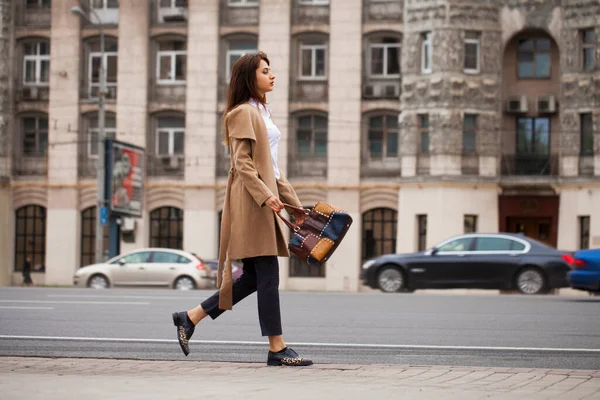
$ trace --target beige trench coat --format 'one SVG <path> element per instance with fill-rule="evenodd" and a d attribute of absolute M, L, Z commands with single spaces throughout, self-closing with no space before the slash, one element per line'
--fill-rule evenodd
<path fill-rule="evenodd" d="M 285 226 L 270 208 L 265 205 L 265 201 L 272 196 L 279 197 L 282 202 L 297 206 L 301 204 L 293 188 L 282 175 L 276 180 L 273 166 L 266 126 L 259 110 L 253 105 L 245 103 L 230 111 L 225 118 L 226 134 L 230 137 L 231 163 L 225 197 L 221 223 L 221 232 L 217 286 L 220 290 L 219 309 L 232 310 L 232 293 L 231 260 L 261 256 L 289 256 L 283 230 Z"/>

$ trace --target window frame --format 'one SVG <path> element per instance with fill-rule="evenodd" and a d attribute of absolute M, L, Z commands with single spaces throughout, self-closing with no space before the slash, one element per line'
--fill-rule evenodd
<path fill-rule="evenodd" d="M 466 233 L 477 233 L 478 227 L 478 215 L 476 214 L 464 214 L 463 217 L 463 232 Z M 470 220 L 469 224 L 472 225 L 472 231 L 467 231 L 467 228 L 468 222 Z"/>
<path fill-rule="evenodd" d="M 550 37 L 538 36 L 533 37 L 527 37 L 519 38 L 516 43 L 516 70 L 517 80 L 537 79 L 542 80 L 547 80 L 552 79 L 552 40 Z M 519 57 L 521 53 L 526 53 L 533 54 L 532 69 L 532 76 L 521 76 L 519 66 L 520 64 Z M 549 67 L 547 76 L 537 76 L 537 68 L 536 55 L 539 54 L 549 54 Z M 529 51 L 520 50 L 519 47 L 520 43 L 528 40 L 533 42 L 533 50 Z M 547 40 L 550 46 L 549 46 L 548 50 L 538 50 L 537 46 L 539 40 Z"/>
<path fill-rule="evenodd" d="M 149 228 L 148 232 L 149 236 L 149 247 L 157 247 L 183 250 L 183 233 L 184 210 L 177 207 L 169 206 L 154 208 L 149 214 Z M 175 222 L 176 234 L 172 235 L 170 222 Z M 157 222 L 159 231 L 158 233 L 154 231 Z M 160 225 L 163 223 L 167 223 L 166 227 Z M 166 228 L 166 235 L 164 230 Z"/>
<path fill-rule="evenodd" d="M 516 140 L 515 155 L 518 157 L 522 157 L 526 156 L 531 157 L 548 157 L 552 154 L 551 137 L 552 133 L 551 118 L 547 117 L 516 117 Z M 529 119 L 532 136 L 529 145 L 531 147 L 538 142 L 537 138 L 536 123 L 537 120 L 546 120 L 548 128 L 548 135 L 547 139 L 548 145 L 548 149 L 547 153 L 538 153 L 536 150 L 527 152 L 520 152 L 519 149 L 520 127 L 519 121 Z"/>
<path fill-rule="evenodd" d="M 298 48 L 299 54 L 298 81 L 324 81 L 328 79 L 328 44 L 300 44 Z M 303 75 L 304 50 L 310 50 L 311 64 L 311 75 Z M 316 55 L 318 50 L 322 50 L 324 54 L 324 75 L 317 75 L 317 57 Z"/>
<path fill-rule="evenodd" d="M 581 250 L 590 248 L 590 231 L 591 219 L 589 215 L 579 215 L 578 218 L 578 248 Z"/>
<path fill-rule="evenodd" d="M 120 5 L 118 0 L 115 0 L 117 4 L 116 3 L 116 7 L 109 7 L 108 4 L 110 0 L 90 0 L 90 6 L 89 4 L 90 9 L 98 10 L 102 10 L 119 9 Z M 95 7 L 94 5 L 95 1 L 101 1 L 102 3 L 102 7 Z"/>
<path fill-rule="evenodd" d="M 92 121 L 98 119 L 97 114 L 91 118 L 87 118 L 87 130 L 86 134 L 87 142 L 87 155 L 89 159 L 97 159 L 99 153 L 95 153 L 92 151 L 92 147 L 97 141 L 97 136 L 99 133 L 99 126 L 92 127 Z M 116 138 L 116 118 L 112 115 L 105 115 L 105 123 L 104 132 L 105 138 Z M 106 127 L 106 121 L 113 121 L 112 125 L 115 125 L 110 127 Z"/>
<path fill-rule="evenodd" d="M 430 31 L 421 32 L 421 74 L 432 74 L 432 32 Z"/>
<path fill-rule="evenodd" d="M 581 59 L 581 70 L 584 72 L 594 72 L 596 62 L 595 58 L 596 38 L 596 33 L 595 28 L 591 27 L 589 28 L 581 29 L 580 32 Z M 586 58 L 587 50 L 591 50 L 591 65 L 588 69 L 586 63 Z M 586 32 L 592 32 L 593 38 L 591 42 L 586 41 Z"/>
<path fill-rule="evenodd" d="M 429 155 L 431 150 L 430 149 L 430 131 L 431 127 L 430 122 L 429 115 L 427 112 L 422 114 L 418 114 L 418 119 L 419 141 L 419 153 L 422 154 Z M 424 135 L 427 139 L 427 147 L 424 151 L 423 143 L 423 139 Z M 428 122 L 425 127 L 424 121 Z"/>
<path fill-rule="evenodd" d="M 22 146 L 21 151 L 22 156 L 27 157 L 40 158 L 44 158 L 47 153 L 49 145 L 49 125 L 48 127 L 49 119 L 47 115 L 32 114 L 34 115 L 24 115 L 20 117 L 21 138 L 21 142 Z M 25 119 L 35 119 L 35 129 L 34 133 L 35 137 L 35 150 L 33 154 L 25 154 L 25 139 L 27 133 L 25 129 Z M 44 120 L 45 118 L 47 127 L 45 131 L 40 129 L 40 120 Z M 43 142 L 39 137 L 45 133 L 45 148 L 40 152 Z"/>
<path fill-rule="evenodd" d="M 93 72 L 94 64 L 93 62 L 95 58 L 101 59 L 101 71 L 104 75 L 104 78 L 106 85 L 106 89 L 108 93 L 112 87 L 116 90 L 117 86 L 117 82 L 108 82 L 108 61 L 109 57 L 115 57 L 117 64 L 117 69 L 118 69 L 118 52 L 103 52 L 97 51 L 91 52 L 91 50 L 88 54 L 88 94 L 90 99 L 97 98 L 100 96 L 93 96 L 93 89 L 98 87 L 98 94 L 101 86 L 100 82 L 93 82 Z M 103 77 L 101 76 L 99 70 L 99 79 L 101 80 Z M 118 76 L 118 70 L 117 70 L 115 77 Z"/>
<path fill-rule="evenodd" d="M 26 255 L 30 255 L 32 259 L 31 264 L 31 271 L 35 271 L 36 262 L 41 257 L 41 265 L 45 267 L 46 243 L 47 231 L 46 233 L 47 223 L 47 211 L 46 207 L 36 204 L 28 204 L 14 210 L 15 221 L 14 230 L 14 258 L 15 256 L 14 269 L 15 273 L 22 270 Z M 33 250 L 28 254 L 28 246 L 33 242 Z M 28 220 L 33 220 L 32 232 L 29 231 L 30 225 Z M 19 249 L 19 244 L 23 244 L 25 248 Z M 38 234 L 38 224 L 42 224 Z M 29 214 L 31 209 L 33 215 Z M 21 226 L 25 229 L 20 230 Z"/>
<path fill-rule="evenodd" d="M 417 251 L 421 252 L 427 250 L 427 227 L 428 223 L 427 218 L 427 214 L 419 214 L 416 216 L 417 222 Z"/>
<path fill-rule="evenodd" d="M 397 229 L 398 215 L 398 211 L 394 209 L 386 207 L 380 207 L 366 210 L 362 215 L 362 229 L 361 236 L 362 240 L 361 259 L 363 263 L 369 259 L 390 253 L 385 253 L 386 242 L 392 249 L 392 253 L 396 252 L 397 241 L 398 237 Z M 373 234 L 373 254 L 369 254 L 367 250 L 368 246 L 365 226 L 366 227 L 370 225 L 373 229 L 371 230 L 375 233 L 376 222 L 380 224 L 379 236 Z M 392 235 L 389 237 L 385 235 L 386 231 L 391 226 Z"/>
<path fill-rule="evenodd" d="M 464 53 L 463 68 L 463 72 L 467 74 L 479 74 L 481 69 L 481 61 L 480 57 L 481 53 L 481 43 L 480 32 L 475 32 L 471 31 L 473 32 L 468 32 L 465 34 L 473 36 L 477 35 L 477 38 L 465 37 L 464 42 Z M 476 53 L 475 57 L 476 63 L 476 68 L 467 68 L 465 64 L 466 64 L 467 60 L 467 44 L 476 45 Z"/>
<path fill-rule="evenodd" d="M 166 40 L 157 42 L 156 60 L 156 81 L 157 85 L 162 85 L 166 86 L 171 85 L 182 85 L 186 83 L 187 79 L 187 44 L 185 40 L 179 39 L 173 39 L 171 40 Z M 170 75 L 168 79 L 161 79 L 161 57 L 170 57 Z M 185 65 L 184 78 L 181 80 L 177 79 L 176 74 L 177 56 L 185 56 Z M 170 42 L 184 42 L 186 49 L 184 50 L 160 50 L 161 43 L 167 43 Z"/>
<path fill-rule="evenodd" d="M 228 0 L 227 2 L 227 6 L 233 8 L 252 8 L 259 7 L 261 1 L 257 0 L 240 0 L 236 1 Z"/>
<path fill-rule="evenodd" d="M 155 142 L 155 152 L 156 156 L 161 157 L 183 156 L 185 152 L 185 128 L 175 127 L 168 128 L 162 127 L 157 126 L 156 131 Z M 166 132 L 168 135 L 168 153 L 162 153 L 159 151 L 160 139 L 160 134 Z M 175 143 L 175 135 L 179 133 L 182 135 L 183 141 L 183 147 L 181 153 L 174 151 Z"/>
<path fill-rule="evenodd" d="M 298 0 L 298 5 L 303 6 L 329 6 L 329 0 Z"/>
<path fill-rule="evenodd" d="M 477 114 L 471 113 L 463 113 L 463 121 L 462 144 L 462 154 L 477 154 L 477 141 L 478 121 L 479 119 Z M 473 138 L 474 145 L 472 149 L 467 149 L 465 146 L 466 141 L 465 140 L 465 136 L 472 134 Z M 473 117 L 473 123 L 472 127 L 467 127 L 467 118 Z"/>
<path fill-rule="evenodd" d="M 49 87 L 50 69 L 50 45 L 49 41 L 39 40 L 37 41 L 28 41 L 22 43 L 23 58 L 22 73 L 23 71 L 22 83 L 24 86 L 31 87 L 29 86 L 45 87 Z M 33 62 L 35 66 L 35 82 L 30 82 L 26 81 L 27 71 L 27 62 Z M 42 63 L 47 61 L 48 67 L 48 81 L 45 82 L 41 80 L 42 70 Z M 36 55 L 29 55 L 25 54 L 25 46 L 30 45 L 35 43 Z M 48 46 L 48 54 L 41 54 L 41 44 L 45 42 Z"/>
<path fill-rule="evenodd" d="M 386 160 L 399 159 L 400 155 L 400 130 L 397 122 L 399 117 L 398 115 L 394 115 L 387 113 L 377 114 L 368 117 L 367 126 L 367 133 L 366 137 L 367 143 L 367 151 L 369 162 L 382 162 Z M 382 133 L 382 157 L 373 157 L 371 149 L 371 133 L 373 129 L 371 125 L 372 120 L 379 118 L 383 119 L 381 131 Z M 396 133 L 396 143 L 398 147 L 395 151 L 397 155 L 393 156 L 388 155 L 388 133 Z M 388 127 L 388 119 L 396 119 L 396 129 Z"/>
<path fill-rule="evenodd" d="M 389 54 L 388 52 L 390 48 L 398 48 L 398 55 L 400 55 L 401 47 L 401 42 L 391 43 L 376 43 L 370 42 L 368 47 L 369 63 L 369 77 L 376 79 L 393 79 L 401 77 L 400 63 L 400 59 L 398 63 L 399 67 L 399 72 L 396 74 L 392 74 L 388 73 L 389 67 L 388 63 L 389 59 Z M 372 67 L 373 57 L 373 50 L 379 48 L 383 49 L 383 58 L 382 62 L 383 68 L 383 74 L 377 74 L 373 73 Z"/>
<path fill-rule="evenodd" d="M 579 114 L 580 116 L 580 156 L 594 156 L 594 143 L 593 120 L 593 112 L 584 112 Z M 584 146 L 585 142 L 591 140 L 590 147 Z M 583 121 L 589 117 L 589 126 L 586 126 L 585 121 Z"/>
<path fill-rule="evenodd" d="M 299 160 L 324 159 L 328 158 L 329 142 L 329 122 L 328 117 L 318 113 L 312 114 L 304 114 L 295 117 L 295 150 L 296 156 Z M 299 143 L 300 122 L 301 118 L 310 118 L 311 126 L 311 148 L 310 153 L 300 153 L 299 148 L 300 148 Z M 322 118 L 326 121 L 325 135 L 327 140 L 325 147 L 325 154 L 316 154 L 315 150 L 316 148 L 316 141 L 317 133 L 323 133 L 317 130 L 316 125 L 316 118 Z"/>
<path fill-rule="evenodd" d="M 230 62 L 232 55 L 237 55 L 238 57 L 236 61 L 241 57 L 245 55 L 250 53 L 257 52 L 257 49 L 231 49 L 231 43 L 228 43 L 228 49 L 226 53 L 226 80 L 228 84 L 231 76 L 231 70 L 233 66 Z"/>

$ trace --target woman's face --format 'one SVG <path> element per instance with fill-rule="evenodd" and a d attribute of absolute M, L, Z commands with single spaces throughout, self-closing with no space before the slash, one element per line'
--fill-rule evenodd
<path fill-rule="evenodd" d="M 261 60 L 259 66 L 256 71 L 257 84 L 257 88 L 259 92 L 263 95 L 273 90 L 275 77 L 272 73 L 269 66 L 265 60 Z"/>

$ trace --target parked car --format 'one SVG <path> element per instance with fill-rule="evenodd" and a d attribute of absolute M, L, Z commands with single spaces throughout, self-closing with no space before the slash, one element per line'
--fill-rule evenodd
<path fill-rule="evenodd" d="M 575 289 L 587 291 L 591 294 L 600 295 L 600 249 L 588 249 L 586 250 L 580 250 L 574 253 L 574 265 L 572 270 L 568 274 L 568 280 L 571 287 Z"/>
<path fill-rule="evenodd" d="M 545 293 L 550 289 L 568 286 L 567 275 L 574 260 L 571 253 L 559 251 L 544 244 L 519 234 L 500 233 L 496 234 L 481 234 L 477 233 L 455 236 L 425 251 L 412 254 L 393 254 L 385 255 L 366 261 L 362 267 L 361 276 L 363 284 L 387 292 L 412 291 L 418 289 L 435 288 L 439 289 L 456 288 L 504 289 L 509 290 L 516 289 L 525 294 L 536 294 Z"/>
<path fill-rule="evenodd" d="M 106 288 L 113 286 L 165 286 L 180 290 L 185 290 L 214 287 L 213 272 L 211 268 L 207 267 L 203 260 L 192 253 L 166 248 L 149 248 L 136 250 L 113 258 L 104 263 L 94 264 L 80 268 L 73 277 L 73 283 L 75 287 Z"/>
<path fill-rule="evenodd" d="M 244 265 L 240 262 L 236 261 L 232 261 L 232 280 L 235 280 L 241 276 L 243 272 L 242 265 Z M 218 273 L 218 260 L 216 259 L 208 259 L 210 260 L 205 260 L 205 263 L 209 266 L 210 266 L 213 272 L 214 277 L 215 281 Z"/>

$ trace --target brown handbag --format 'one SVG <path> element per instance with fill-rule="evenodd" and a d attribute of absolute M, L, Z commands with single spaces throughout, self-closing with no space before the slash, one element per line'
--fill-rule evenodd
<path fill-rule="evenodd" d="M 312 265 L 320 266 L 327 261 L 341 242 L 353 221 L 350 215 L 338 208 L 324 202 L 319 202 L 310 210 L 300 207 L 284 204 L 288 208 L 304 213 L 306 217 L 304 221 L 299 225 L 293 223 L 278 213 L 277 214 L 292 231 L 291 237 L 288 243 L 288 248 L 292 254 Z"/>

